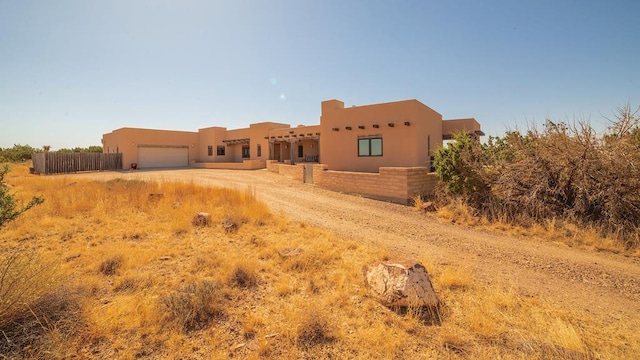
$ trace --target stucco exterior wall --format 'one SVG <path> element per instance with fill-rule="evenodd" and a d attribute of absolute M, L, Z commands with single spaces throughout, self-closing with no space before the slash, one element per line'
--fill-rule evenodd
<path fill-rule="evenodd" d="M 449 119 L 443 121 L 442 132 L 443 136 L 448 137 L 456 133 L 465 132 L 465 133 L 474 134 L 482 133 L 480 124 L 473 118 L 465 118 L 463 119 Z"/>
<path fill-rule="evenodd" d="M 223 163 L 232 162 L 233 156 L 229 154 L 226 148 L 227 147 L 223 140 L 226 140 L 227 133 L 227 129 L 223 127 L 211 127 L 198 130 L 199 140 L 198 150 L 199 155 L 196 161 L 209 162 L 221 162 Z M 217 155 L 217 146 L 221 146 L 225 147 L 225 155 Z M 212 155 L 208 155 L 208 146 L 212 146 Z"/>
<path fill-rule="evenodd" d="M 377 173 L 338 171 L 329 170 L 326 164 L 318 164 L 313 166 L 313 180 L 314 184 L 328 189 L 350 193 L 362 194 L 369 197 L 405 204 L 409 204 L 412 198 L 418 195 L 425 195 L 430 193 L 434 190 L 438 180 L 435 174 L 429 173 L 427 168 L 421 167 L 381 167 Z"/>
<path fill-rule="evenodd" d="M 328 165 L 333 170 L 365 172 L 377 172 L 380 167 L 398 166 L 396 167 L 419 166 L 429 167 L 429 154 L 442 144 L 442 115 L 416 100 L 410 100 L 388 103 L 344 108 L 344 103 L 338 100 L 330 100 L 322 103 L 320 150 L 321 162 Z M 358 156 L 358 139 L 365 137 L 372 138 L 382 138 L 382 156 Z"/>
<path fill-rule="evenodd" d="M 198 149 L 196 146 L 198 143 L 198 132 L 193 132 L 128 128 L 122 128 L 103 135 L 103 153 L 121 152 L 123 155 L 123 169 L 129 169 L 132 163 L 138 163 L 138 147 L 143 146 L 184 146 L 189 148 L 189 160 L 198 159 Z"/>

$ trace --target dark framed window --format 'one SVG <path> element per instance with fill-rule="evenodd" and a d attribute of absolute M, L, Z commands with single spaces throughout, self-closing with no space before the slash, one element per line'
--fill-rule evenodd
<path fill-rule="evenodd" d="M 298 145 L 298 157 L 300 158 L 304 157 L 303 145 Z"/>
<path fill-rule="evenodd" d="M 261 144 L 258 144 L 257 147 L 257 157 L 261 157 L 262 156 L 261 153 Z"/>
<path fill-rule="evenodd" d="M 242 149 L 242 158 L 250 158 L 250 147 L 248 146 L 243 146 Z"/>
<path fill-rule="evenodd" d="M 382 145 L 382 138 L 367 138 L 363 139 L 358 139 L 358 157 L 383 156 Z"/>
<path fill-rule="evenodd" d="M 207 155 L 209 156 L 213 156 L 213 146 L 211 145 L 209 145 L 207 149 Z"/>
<path fill-rule="evenodd" d="M 220 156 L 224 156 L 225 154 L 225 146 L 217 146 L 217 155 Z"/>

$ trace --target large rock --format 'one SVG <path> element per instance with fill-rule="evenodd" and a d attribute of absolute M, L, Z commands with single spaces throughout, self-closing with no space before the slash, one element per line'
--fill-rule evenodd
<path fill-rule="evenodd" d="M 429 276 L 424 266 L 418 262 L 406 260 L 390 260 L 376 263 L 363 268 L 366 286 L 370 295 L 384 305 L 393 308 L 404 308 L 408 307 L 417 308 L 437 308 L 439 302 L 436 294 L 434 290 Z"/>

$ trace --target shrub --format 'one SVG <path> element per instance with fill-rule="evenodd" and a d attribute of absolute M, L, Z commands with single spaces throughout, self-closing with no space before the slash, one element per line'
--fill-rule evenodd
<path fill-rule="evenodd" d="M 258 281 L 258 276 L 255 270 L 251 267 L 245 264 L 240 264 L 235 267 L 231 273 L 228 279 L 228 284 L 235 287 L 240 288 L 252 288 L 256 286 Z"/>
<path fill-rule="evenodd" d="M 303 316 L 297 330 L 297 334 L 298 346 L 304 348 L 308 348 L 316 345 L 333 342 L 336 339 L 334 326 L 331 323 L 323 314 L 318 311 L 312 310 Z"/>
<path fill-rule="evenodd" d="M 12 194 L 8 192 L 8 188 L 4 181 L 4 177 L 9 171 L 9 167 L 6 165 L 0 169 L 0 228 L 6 223 L 13 220 L 26 211 L 35 206 L 41 204 L 45 200 L 41 197 L 33 197 L 25 207 L 18 210 L 16 202 Z"/>
<path fill-rule="evenodd" d="M 619 236 L 627 248 L 637 247 L 640 242 L 640 125 L 639 108 L 633 112 L 628 104 L 619 109 L 607 132 L 598 136 L 591 126 L 584 122 L 570 124 L 547 121 L 541 130 L 531 129 L 525 134 L 510 131 L 504 138 L 491 138 L 482 146 L 466 136 L 457 135 L 454 142 L 436 152 L 435 163 L 436 171 L 451 196 L 459 198 L 490 220 L 498 220 L 527 225 L 534 223 L 544 223 L 551 219 L 559 219 L 581 224 L 592 224 L 602 232 Z"/>
<path fill-rule="evenodd" d="M 47 290 L 47 286 L 50 282 L 49 266 L 43 265 L 37 258 L 35 252 L 27 252 L 14 250 L 0 255 L 0 319 L 3 319 L 17 307 L 27 304 L 41 296 Z"/>
<path fill-rule="evenodd" d="M 100 265 L 99 268 L 99 272 L 103 274 L 108 276 L 115 275 L 117 271 L 120 267 L 122 264 L 122 257 L 118 256 L 114 256 L 104 260 Z"/>
<path fill-rule="evenodd" d="M 176 324 L 182 329 L 187 332 L 206 328 L 213 320 L 222 318 L 226 315 L 223 302 L 224 298 L 221 293 L 220 286 L 210 281 L 201 281 L 192 283 L 179 290 L 172 293 L 162 298 L 162 302 L 168 311 L 167 320 Z"/>

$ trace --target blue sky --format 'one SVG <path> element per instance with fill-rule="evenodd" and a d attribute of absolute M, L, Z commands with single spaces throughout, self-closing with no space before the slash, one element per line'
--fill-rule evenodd
<path fill-rule="evenodd" d="M 515 1 L 399 1 L 314 1 L 310 0 L 198 1 L 0 0 L 0 148 L 19 143 L 53 148 L 100 145 L 102 134 L 124 126 L 194 131 L 209 126 L 244 127 L 253 122 L 275 121 L 293 124 L 318 124 L 322 100 L 338 98 L 348 106 L 416 98 L 442 114 L 444 118 L 475 117 L 488 135 L 502 135 L 506 129 L 525 128 L 531 123 L 578 118 L 590 120 L 596 128 L 603 128 L 615 108 L 629 101 L 634 106 L 640 105 L 640 1 Z"/>

